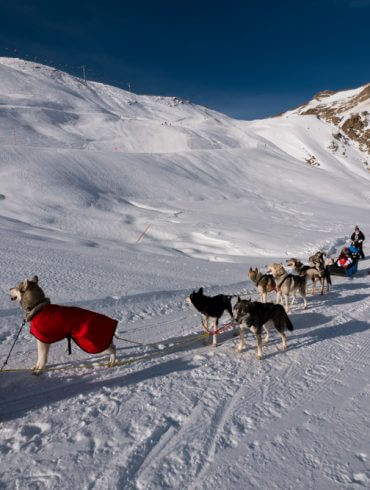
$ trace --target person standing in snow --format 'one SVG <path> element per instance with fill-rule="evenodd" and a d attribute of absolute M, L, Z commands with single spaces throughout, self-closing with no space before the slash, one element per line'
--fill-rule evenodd
<path fill-rule="evenodd" d="M 361 259 L 365 259 L 365 256 L 363 250 L 363 242 L 365 239 L 365 237 L 361 230 L 356 225 L 354 233 L 351 235 L 351 239 L 354 244 L 354 246 L 358 249 L 360 253 Z"/>

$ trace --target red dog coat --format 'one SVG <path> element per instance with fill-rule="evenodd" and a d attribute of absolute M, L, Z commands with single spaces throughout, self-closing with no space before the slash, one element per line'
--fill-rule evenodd
<path fill-rule="evenodd" d="M 37 339 L 45 343 L 50 344 L 61 340 L 70 336 L 81 349 L 88 353 L 95 354 L 106 350 L 110 345 L 116 329 L 118 321 L 104 315 L 77 307 L 61 306 L 52 304 L 48 304 L 32 318 L 31 322 L 30 331 Z"/>

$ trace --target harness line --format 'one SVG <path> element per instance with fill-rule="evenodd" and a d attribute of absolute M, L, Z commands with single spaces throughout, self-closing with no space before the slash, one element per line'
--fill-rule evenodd
<path fill-rule="evenodd" d="M 1 369 L 0 368 L 0 372 L 4 372 L 4 368 L 6 364 L 7 365 L 9 359 L 12 351 L 14 347 L 24 326 L 26 322 L 25 318 L 22 322 L 21 326 L 16 336 L 11 348 L 5 361 Z"/>
<path fill-rule="evenodd" d="M 178 346 L 195 343 L 205 337 L 209 334 L 203 333 L 203 334 L 196 336 L 186 340 L 175 343 L 173 346 L 170 346 L 158 352 L 155 352 L 141 356 L 135 357 L 129 359 L 117 360 L 113 366 L 110 366 L 109 363 L 94 363 L 81 365 L 69 366 L 59 366 L 47 368 L 43 369 L 42 372 L 46 372 L 61 371 L 71 369 L 94 369 L 98 367 L 112 368 L 124 365 L 132 364 L 136 362 L 154 357 L 159 357 L 168 352 L 176 350 Z M 33 370 L 28 368 L 16 368 L 12 369 L 5 369 L 0 370 L 0 373 L 29 372 L 33 372 Z"/>
<path fill-rule="evenodd" d="M 292 276 L 292 274 L 286 274 L 283 278 L 279 284 L 276 284 L 277 291 L 279 291 L 279 290 L 283 284 L 288 278 Z"/>
<path fill-rule="evenodd" d="M 234 327 L 234 322 L 230 322 L 228 323 L 223 325 L 219 328 L 215 330 L 209 330 L 204 324 L 204 326 L 207 331 L 207 335 L 211 334 L 212 335 L 218 335 L 218 334 L 228 330 L 229 329 L 233 327 Z"/>

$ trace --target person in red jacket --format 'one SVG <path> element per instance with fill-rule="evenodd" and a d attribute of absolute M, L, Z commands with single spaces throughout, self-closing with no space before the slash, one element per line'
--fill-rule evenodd
<path fill-rule="evenodd" d="M 341 252 L 337 260 L 337 263 L 340 267 L 347 268 L 351 265 L 353 261 L 350 255 L 349 249 L 346 247 L 344 247 Z"/>

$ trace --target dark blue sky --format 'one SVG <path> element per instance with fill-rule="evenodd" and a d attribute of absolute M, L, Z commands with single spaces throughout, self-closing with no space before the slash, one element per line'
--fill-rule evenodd
<path fill-rule="evenodd" d="M 359 86 L 370 81 L 370 0 L 269 0 L 220 1 L 216 0 L 128 1 L 65 0 L 60 2 L 38 0 L 28 1 L 17 0 L 13 6 L 9 0 L 6 6 L 3 1 L 0 7 L 0 56 L 17 56 L 42 62 L 81 75 L 80 65 L 86 65 L 88 78 L 116 85 L 126 89 L 128 81 L 137 93 L 176 95 L 221 111 L 238 118 L 250 119 L 268 116 L 293 107 L 311 98 L 314 93 L 324 89 L 341 89 Z"/>

